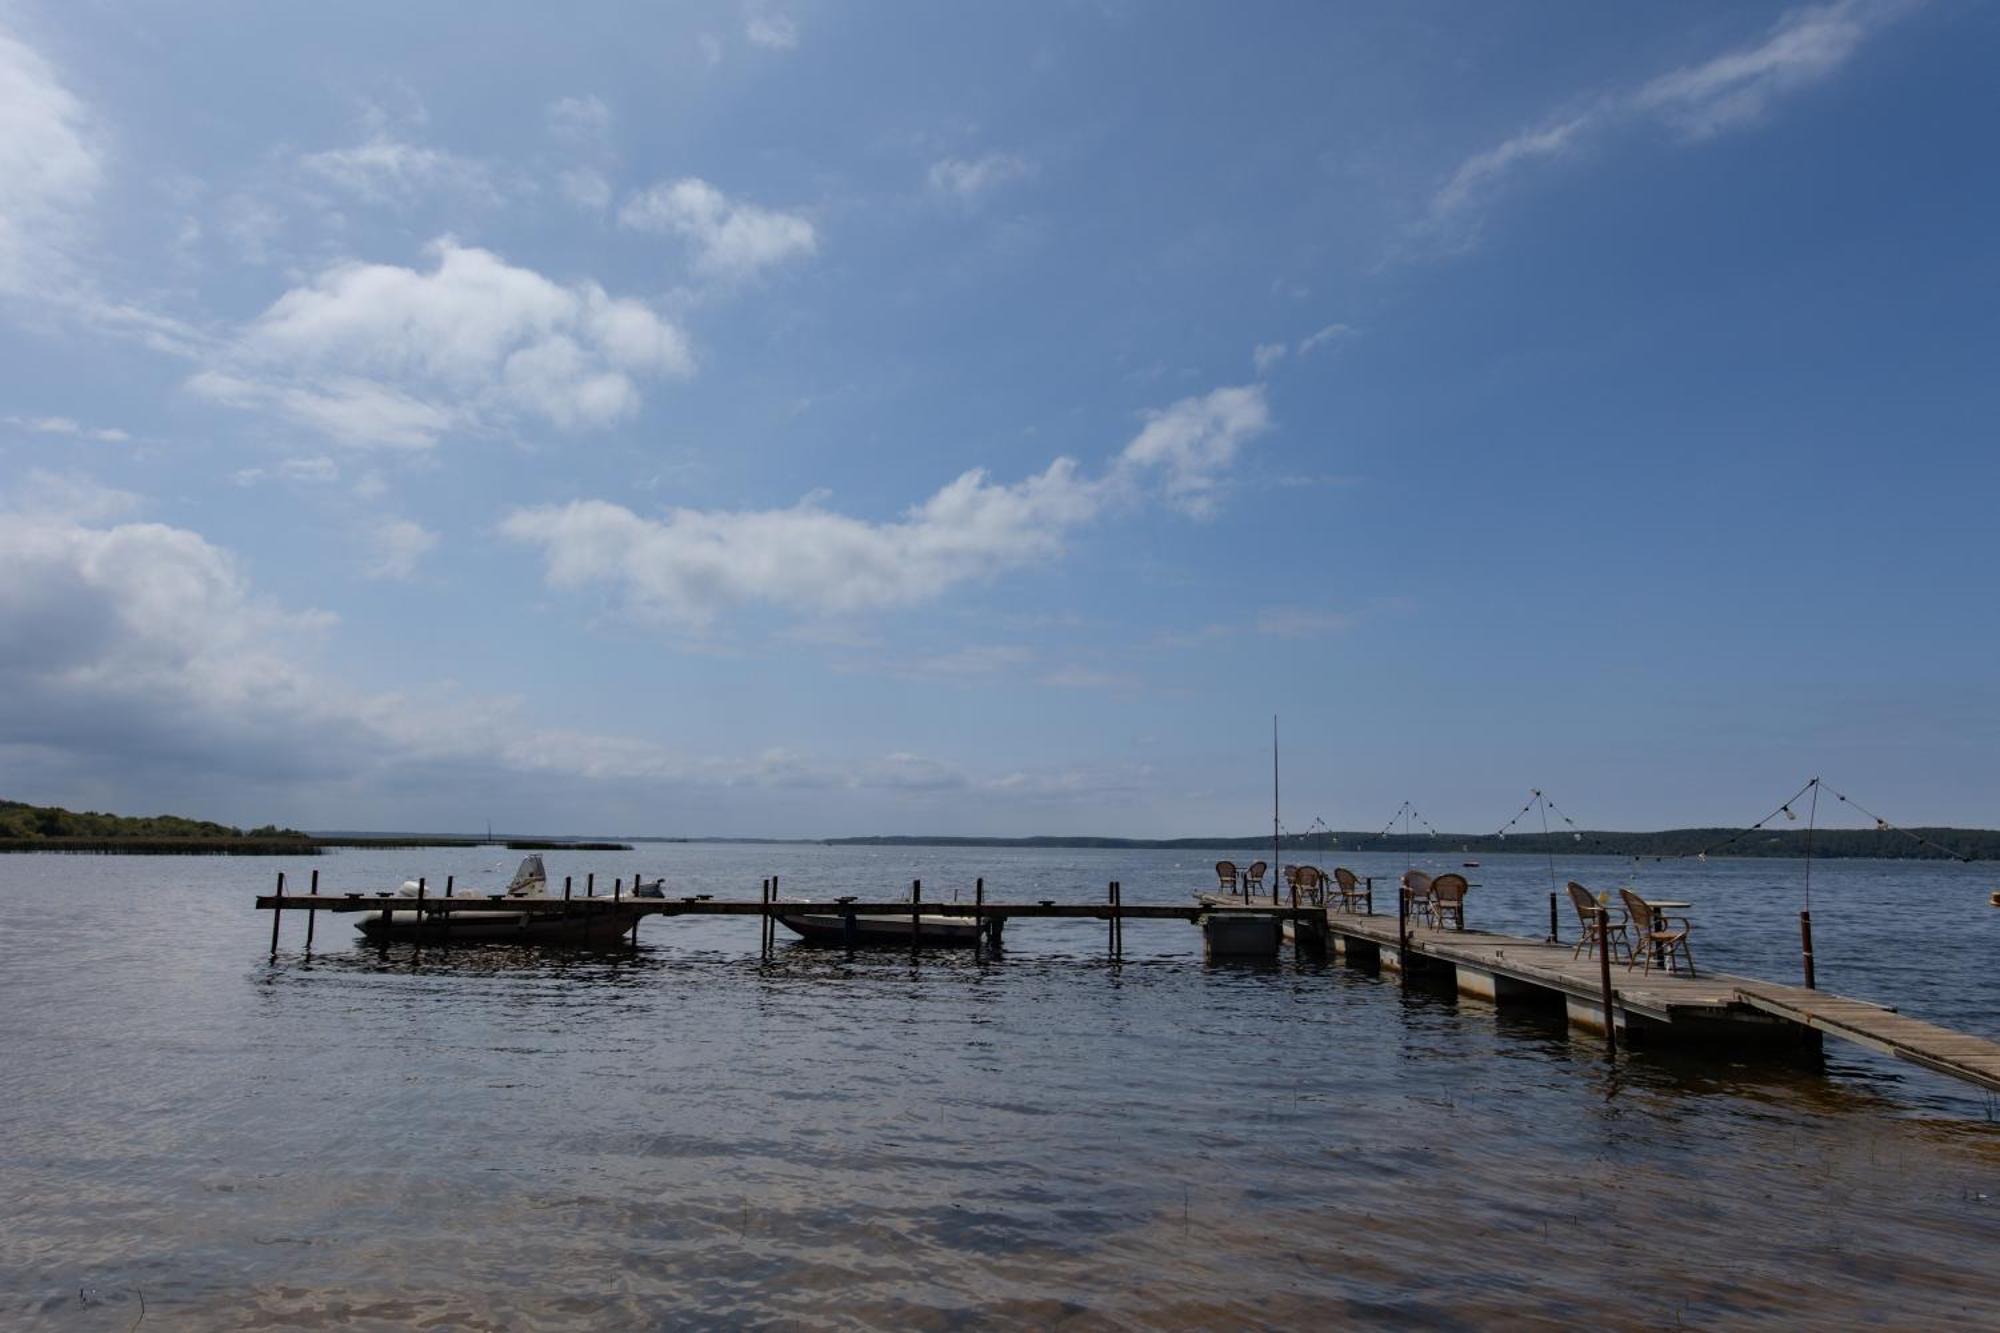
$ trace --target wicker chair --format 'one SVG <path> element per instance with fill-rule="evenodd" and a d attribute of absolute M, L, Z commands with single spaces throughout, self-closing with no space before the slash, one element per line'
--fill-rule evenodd
<path fill-rule="evenodd" d="M 1215 869 L 1218 877 L 1220 891 L 1234 896 L 1238 891 L 1239 882 L 1238 869 L 1233 861 L 1224 860 L 1216 863 Z"/>
<path fill-rule="evenodd" d="M 1263 880 L 1267 865 L 1264 861 L 1259 860 L 1251 864 L 1243 873 L 1244 892 L 1246 897 L 1252 889 L 1261 891 L 1263 884 Z"/>
<path fill-rule="evenodd" d="M 1298 901 L 1304 904 L 1316 907 L 1325 907 L 1327 899 L 1327 877 L 1316 866 L 1296 866 L 1293 881 Z"/>
<path fill-rule="evenodd" d="M 1590 890 L 1572 880 L 1566 888 L 1578 915 L 1581 929 L 1579 941 L 1572 951 L 1572 956 L 1594 956 L 1598 937 L 1598 916 L 1604 914 L 1604 933 L 1612 959 L 1629 963 L 1632 958 L 1632 943 L 1628 930 L 1628 916 L 1620 910 L 1600 904 Z"/>
<path fill-rule="evenodd" d="M 1358 907 L 1365 913 L 1372 914 L 1372 888 L 1346 867 L 1337 867 L 1332 874 L 1339 893 L 1341 909 L 1353 912 Z"/>
<path fill-rule="evenodd" d="M 1405 912 L 1412 916 L 1422 915 L 1428 922 L 1431 915 L 1431 893 L 1433 880 L 1423 871 L 1409 870 L 1403 876 L 1401 882 L 1406 902 Z"/>
<path fill-rule="evenodd" d="M 1654 908 L 1631 889 L 1620 889 L 1620 894 L 1625 904 L 1628 918 L 1636 934 L 1634 957 L 1628 960 L 1628 966 L 1641 965 L 1648 973 L 1656 961 L 1667 971 L 1678 971 L 1678 962 L 1685 959 L 1688 975 L 1697 975 L 1690 942 L 1691 924 L 1686 917 L 1670 917 Z"/>
<path fill-rule="evenodd" d="M 1428 909 L 1428 915 L 1432 923 L 1441 928 L 1449 924 L 1461 931 L 1465 928 L 1464 917 L 1464 898 L 1470 886 L 1465 877 L 1454 872 L 1437 876 L 1431 882 L 1431 897 Z"/>

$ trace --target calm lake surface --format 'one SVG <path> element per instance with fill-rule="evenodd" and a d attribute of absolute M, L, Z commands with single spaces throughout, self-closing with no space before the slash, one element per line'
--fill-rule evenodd
<path fill-rule="evenodd" d="M 2000 1324 L 2000 1130 L 1990 1098 L 1829 1040 L 1823 1070 L 1785 1069 L 1639 1051 L 1607 1064 L 1600 1044 L 1561 1025 L 1334 964 L 1205 965 L 1193 927 L 1131 922 L 1122 966 L 1106 964 L 1101 924 L 1015 923 L 1003 958 L 814 950 L 782 936 L 774 959 L 758 958 L 754 920 L 646 921 L 636 949 L 600 953 L 362 946 L 349 918 L 322 916 L 307 960 L 302 917 L 287 914 L 280 958 L 267 960 L 269 917 L 250 906 L 281 868 L 330 892 L 391 887 L 409 875 L 497 890 L 519 857 L 490 849 L 342 853 L 305 860 L 0 855 L 0 1328 L 110 1330 L 145 1329 L 1121 1326 L 1993 1327 Z M 914 876 L 945 899 L 983 874 L 993 899 L 1097 899 L 1118 878 L 1129 902 L 1178 902 L 1211 883 L 1215 854 L 674 845 L 546 856 L 552 876 L 667 874 L 671 891 L 750 897 L 770 872 L 794 895 L 900 892 Z M 1999 1038 L 1993 981 L 2000 929 L 1995 866 L 1818 862 L 1811 883 L 1821 986 Z M 1703 966 L 1795 981 L 1800 863 L 1720 860 L 1639 866 L 1640 891 L 1692 901 Z M 1483 856 L 1470 924 L 1544 934 L 1550 871 L 1540 857 Z M 1598 888 L 1631 881 L 1631 862 L 1570 857 L 1555 870 Z M 1402 856 L 1323 857 L 1394 882 Z"/>

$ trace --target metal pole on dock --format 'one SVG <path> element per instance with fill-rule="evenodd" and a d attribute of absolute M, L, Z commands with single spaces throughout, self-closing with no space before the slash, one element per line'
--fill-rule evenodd
<path fill-rule="evenodd" d="M 1607 1057 L 1615 1058 L 1617 1051 L 1617 1038 L 1615 1025 L 1614 998 L 1611 981 L 1609 945 L 1608 941 L 1609 909 L 1605 906 L 1599 906 L 1596 911 L 1597 937 L 1604 1027 L 1607 1046 Z"/>
<path fill-rule="evenodd" d="M 1550 943 L 1559 943 L 1557 895 L 1553 890 L 1549 895 L 1549 934 L 1548 939 Z"/>
<path fill-rule="evenodd" d="M 278 948 L 280 923 L 282 912 L 282 905 L 274 905 L 273 911 L 270 950 L 271 957 L 275 958 Z M 285 874 L 278 871 L 276 892 L 281 904 L 284 892 Z"/>
<path fill-rule="evenodd" d="M 308 908 L 308 930 L 306 946 L 309 953 L 313 944 L 316 919 L 316 909 Z M 318 894 L 319 873 L 316 869 L 311 872 L 310 887 L 310 894 L 316 898 Z"/>
<path fill-rule="evenodd" d="M 594 897 L 594 872 L 590 872 L 587 876 L 586 889 L 586 897 Z"/>
<path fill-rule="evenodd" d="M 1407 883 L 1399 883 L 1398 892 L 1398 959 L 1400 984 L 1408 985 L 1410 966 L 1408 952 L 1408 918 L 1409 892 Z"/>
<path fill-rule="evenodd" d="M 1810 910 L 1800 912 L 1800 922 L 1804 976 L 1804 986 L 1808 989 L 1816 989 L 1815 965 L 1811 918 Z"/>

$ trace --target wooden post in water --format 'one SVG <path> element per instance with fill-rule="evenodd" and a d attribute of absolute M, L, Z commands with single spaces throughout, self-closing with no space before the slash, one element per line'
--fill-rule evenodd
<path fill-rule="evenodd" d="M 1804 986 L 1809 989 L 1816 989 L 1815 963 L 1810 910 L 1800 912 L 1800 922 L 1804 976 Z"/>
<path fill-rule="evenodd" d="M 1407 985 L 1410 971 L 1410 962 L 1408 952 L 1408 919 L 1409 891 L 1406 883 L 1399 883 L 1398 892 L 1398 946 L 1399 984 Z"/>
<path fill-rule="evenodd" d="M 1117 891 L 1116 881 L 1107 884 L 1107 955 L 1115 960 L 1117 956 Z"/>
<path fill-rule="evenodd" d="M 587 876 L 586 893 L 586 897 L 594 897 L 594 872 L 590 872 Z"/>
<path fill-rule="evenodd" d="M 316 914 L 314 909 L 308 908 L 308 930 L 306 946 L 309 953 L 313 945 Z M 310 887 L 311 896 L 317 897 L 318 893 L 319 872 L 315 869 L 311 872 Z"/>
<path fill-rule="evenodd" d="M 614 878 L 614 890 L 613 897 L 614 903 L 618 902 L 622 900 L 622 878 Z"/>
<path fill-rule="evenodd" d="M 1617 1051 L 1617 1038 L 1615 1025 L 1614 998 L 1611 981 L 1609 944 L 1608 940 L 1609 908 L 1601 905 L 1596 910 L 1597 941 L 1600 966 L 1600 976 L 1604 1027 L 1608 1058 L 1615 1058 Z"/>
<path fill-rule="evenodd" d="M 278 949 L 279 931 L 282 908 L 281 904 L 273 907 L 270 954 L 274 959 Z M 277 876 L 276 892 L 281 901 L 284 892 L 285 875 L 281 870 Z"/>
<path fill-rule="evenodd" d="M 1363 884 L 1365 889 L 1366 915 L 1373 915 L 1373 876 L 1363 877 Z"/>
<path fill-rule="evenodd" d="M 983 953 L 987 939 L 987 925 L 984 912 L 984 900 L 983 877 L 975 879 L 975 954 Z"/>
<path fill-rule="evenodd" d="M 441 933 L 443 942 L 448 945 L 450 940 L 451 922 L 451 912 L 448 910 L 441 914 Z M 449 900 L 454 896 L 455 884 L 455 875 L 448 875 L 445 896 Z"/>
<path fill-rule="evenodd" d="M 1549 934 L 1548 939 L 1550 943 L 1559 943 L 1558 914 L 1558 905 L 1557 894 L 1552 891 L 1549 895 Z"/>
<path fill-rule="evenodd" d="M 912 941 L 913 953 L 920 950 L 921 934 L 920 904 L 921 898 L 921 879 L 913 880 L 911 896 L 912 904 Z"/>
<path fill-rule="evenodd" d="M 1122 904 L 1122 881 L 1114 881 L 1115 898 L 1116 949 L 1118 958 L 1122 961 L 1123 927 Z"/>
<path fill-rule="evenodd" d="M 769 907 L 771 888 L 771 882 L 767 876 L 760 881 L 760 954 L 768 958 L 771 949 Z"/>

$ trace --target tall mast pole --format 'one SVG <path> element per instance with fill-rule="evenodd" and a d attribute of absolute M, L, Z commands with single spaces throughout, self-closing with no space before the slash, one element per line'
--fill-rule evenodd
<path fill-rule="evenodd" d="M 1282 873 L 1282 865 L 1280 852 L 1279 784 L 1278 741 L 1278 717 L 1274 713 L 1273 720 L 1273 828 L 1274 848 L 1271 868 L 1272 900 L 1275 905 L 1279 900 L 1278 881 Z"/>

